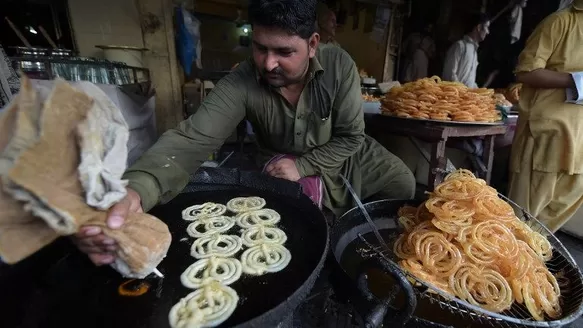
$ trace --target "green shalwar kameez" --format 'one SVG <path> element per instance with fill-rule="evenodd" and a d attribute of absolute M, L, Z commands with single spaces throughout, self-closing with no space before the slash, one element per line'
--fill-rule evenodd
<path fill-rule="evenodd" d="M 144 210 L 148 210 L 160 202 L 167 202 L 178 194 L 187 184 L 191 173 L 195 172 L 211 153 L 221 146 L 245 117 L 252 125 L 260 150 L 258 162 L 264 163 L 276 154 L 287 154 L 297 156 L 296 165 L 302 177 L 317 175 L 322 178 L 325 188 L 323 204 L 337 215 L 352 207 L 353 201 L 339 177 L 340 172 L 346 176 L 363 199 L 376 195 L 380 197 L 406 199 L 414 197 L 415 179 L 403 162 L 365 134 L 359 74 L 353 61 L 345 51 L 336 46 L 320 45 L 315 57 L 310 60 L 305 86 L 296 107 L 290 104 L 277 89 L 269 87 L 260 79 L 251 60 L 242 63 L 231 73 L 220 81 L 194 114 L 175 128 L 166 132 L 126 173 L 124 177 L 129 180 L 129 186 L 140 194 Z"/>

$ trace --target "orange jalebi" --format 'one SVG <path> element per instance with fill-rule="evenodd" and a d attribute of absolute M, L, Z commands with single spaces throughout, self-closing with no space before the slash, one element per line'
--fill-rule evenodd
<path fill-rule="evenodd" d="M 514 220 L 515 216 L 514 211 L 510 205 L 496 195 L 485 193 L 473 199 L 473 206 L 475 210 L 475 218 L 478 220 L 488 220 L 494 218 L 501 221 L 505 221 Z"/>
<path fill-rule="evenodd" d="M 390 89 L 382 101 L 382 114 L 406 118 L 427 119 L 446 121 L 477 122 L 493 122 L 501 120 L 500 114 L 496 108 L 496 100 L 493 89 L 470 89 L 460 83 L 442 81 L 439 77 L 435 76 L 430 78 L 425 78 Z"/>
<path fill-rule="evenodd" d="M 454 274 L 449 277 L 449 288 L 460 298 L 472 304 L 494 312 L 501 312 L 509 308 L 514 301 L 512 291 L 510 286 L 504 277 L 494 270 L 489 268 L 482 268 L 470 263 L 464 263 Z"/>
<path fill-rule="evenodd" d="M 417 208 L 407 206 L 399 209 L 400 222 L 405 231 L 395 242 L 393 248 L 394 254 L 403 260 L 399 262 L 402 268 L 418 278 L 445 292 L 492 312 L 502 312 L 509 309 L 515 302 L 524 305 L 535 320 L 556 319 L 561 316 L 560 296 L 561 289 L 556 277 L 547 269 L 545 262 L 552 258 L 553 250 L 549 240 L 526 223 L 517 218 L 512 207 L 497 195 L 496 190 L 488 186 L 485 181 L 475 177 L 469 170 L 459 170 L 450 174 L 430 194 L 430 198 Z M 453 93 L 455 89 L 448 90 Z"/>

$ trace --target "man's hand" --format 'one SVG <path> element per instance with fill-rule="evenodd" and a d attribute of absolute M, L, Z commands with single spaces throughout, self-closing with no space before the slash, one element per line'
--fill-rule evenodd
<path fill-rule="evenodd" d="M 267 166 L 266 171 L 269 175 L 275 177 L 280 178 L 295 182 L 299 180 L 301 177 L 295 164 L 294 160 L 283 158 Z"/>
<path fill-rule="evenodd" d="M 80 230 L 74 237 L 74 241 L 81 251 L 87 254 L 92 262 L 97 266 L 111 264 L 115 259 L 115 253 L 118 247 L 113 239 L 106 237 L 103 233 L 101 228 L 96 226 L 83 226 Z M 127 194 L 125 198 L 110 208 L 107 219 L 107 226 L 111 229 L 119 229 L 123 224 L 129 213 L 133 212 L 138 213 L 143 212 L 141 205 L 141 200 L 139 194 L 130 188 L 127 188 Z"/>

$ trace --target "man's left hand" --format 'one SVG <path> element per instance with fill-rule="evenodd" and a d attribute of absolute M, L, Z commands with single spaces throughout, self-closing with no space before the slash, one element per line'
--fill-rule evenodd
<path fill-rule="evenodd" d="M 301 177 L 295 164 L 294 160 L 283 158 L 267 166 L 266 171 L 271 176 L 284 179 L 295 182 L 299 180 Z"/>

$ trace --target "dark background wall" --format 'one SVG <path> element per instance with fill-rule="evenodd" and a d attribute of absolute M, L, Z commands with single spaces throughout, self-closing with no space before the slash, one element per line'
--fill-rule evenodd
<path fill-rule="evenodd" d="M 1 0 L 0 21 L 0 42 L 10 54 L 12 46 L 24 46 L 20 40 L 6 22 L 5 17 L 8 17 L 20 30 L 33 47 L 50 48 L 50 45 L 37 29 L 41 24 L 56 44 L 60 47 L 68 49 L 75 49 L 75 45 L 73 41 L 73 37 L 69 22 L 67 0 Z M 31 33 L 27 30 L 26 26 L 31 26 L 39 33 L 35 34 Z"/>
<path fill-rule="evenodd" d="M 510 41 L 509 11 L 502 15 L 492 23 L 491 32 L 485 41 L 481 43 L 479 53 L 478 84 L 483 83 L 491 71 L 497 69 L 501 72 L 490 87 L 497 88 L 503 88 L 514 81 L 514 76 L 512 72 L 516 64 L 518 56 L 524 47 L 525 41 L 537 25 L 547 16 L 558 9 L 559 0 L 530 0 L 524 12 L 521 40 L 511 46 Z M 435 25 L 433 36 L 436 43 L 436 56 L 432 59 L 430 67 L 430 75 L 441 75 L 444 57 L 450 45 L 463 36 L 464 19 L 471 12 L 479 11 L 482 5 L 482 0 L 412 0 L 411 15 L 405 26 L 405 37 L 411 33 L 420 31 L 428 22 Z M 509 0 L 487 0 L 487 14 L 493 17 L 508 4 Z"/>
<path fill-rule="evenodd" d="M 516 64 L 517 59 L 524 46 L 527 39 L 538 24 L 546 17 L 557 9 L 559 5 L 559 1 L 551 0 L 538 1 L 530 0 L 524 11 L 521 39 L 513 45 L 510 44 L 509 23 L 508 14 L 501 16 L 493 25 L 491 29 L 491 35 L 481 44 L 480 59 L 480 64 L 478 72 L 479 79 L 485 80 L 490 72 L 495 69 L 499 69 L 500 73 L 491 87 L 498 88 L 506 87 L 510 83 L 514 81 L 512 72 Z M 503 8 L 505 1 L 497 1 L 492 4 L 492 9 L 496 12 Z"/>

